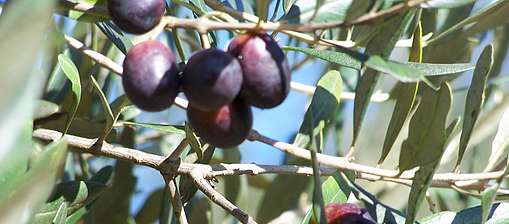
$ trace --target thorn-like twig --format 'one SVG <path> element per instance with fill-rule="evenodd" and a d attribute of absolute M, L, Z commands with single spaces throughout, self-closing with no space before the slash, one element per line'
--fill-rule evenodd
<path fill-rule="evenodd" d="M 235 205 L 226 199 L 223 195 L 216 191 L 204 177 L 204 174 L 200 170 L 196 169 L 191 172 L 190 174 L 194 182 L 199 189 L 212 201 L 220 206 L 227 211 L 236 218 L 242 223 L 249 224 L 256 224 L 257 222 L 248 214 L 243 211 Z"/>

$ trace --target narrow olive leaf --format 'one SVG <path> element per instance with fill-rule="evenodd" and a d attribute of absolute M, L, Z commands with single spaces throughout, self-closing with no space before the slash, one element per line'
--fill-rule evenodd
<path fill-rule="evenodd" d="M 78 223 L 87 212 L 87 208 L 84 207 L 78 210 L 78 211 L 67 217 L 66 222 L 66 224 L 74 224 Z"/>
<path fill-rule="evenodd" d="M 106 123 L 105 128 L 103 134 L 104 137 L 108 136 L 111 131 L 112 130 L 114 125 L 117 121 L 121 113 L 127 109 L 128 107 L 132 105 L 132 104 L 126 95 L 121 95 L 110 104 L 109 107 L 111 110 L 113 117 L 106 116 Z"/>
<path fill-rule="evenodd" d="M 120 113 L 118 110 L 116 115 L 115 115 L 112 110 L 104 93 L 99 85 L 93 76 L 90 76 L 90 79 L 95 92 L 96 92 L 99 97 L 104 113 L 105 121 L 105 126 L 102 134 L 99 138 L 104 140 L 111 131 L 114 123 L 115 123 L 116 119 Z"/>
<path fill-rule="evenodd" d="M 451 27 L 436 36 L 427 42 L 429 45 L 438 41 L 442 39 L 452 33 L 468 25 L 473 23 L 477 23 L 485 19 L 491 19 L 491 15 L 498 16 L 498 12 L 500 9 L 507 10 L 506 6 L 509 2 L 505 0 L 496 0 L 496 1 L 481 9 L 474 14 Z"/>
<path fill-rule="evenodd" d="M 309 107 L 305 114 L 302 124 L 293 144 L 294 144 L 300 147 L 308 148 L 313 139 L 320 135 L 324 129 L 334 117 L 339 106 L 342 87 L 342 81 L 340 73 L 334 70 L 331 70 L 322 76 L 318 82 L 317 87 L 312 99 Z"/>
<path fill-rule="evenodd" d="M 471 135 L 475 124 L 479 115 L 481 111 L 484 99 L 484 95 L 487 79 L 489 75 L 491 68 L 493 64 L 493 45 L 489 45 L 485 47 L 478 60 L 473 75 L 470 88 L 469 89 L 466 98 L 464 113 L 463 118 L 463 125 L 461 134 L 457 160 L 455 166 L 457 169 L 460 164 L 462 159 Z"/>
<path fill-rule="evenodd" d="M 316 23 L 338 21 L 344 20 L 347 13 L 347 11 L 351 4 L 353 0 L 345 0 L 341 1 L 333 0 L 320 0 L 316 1 L 302 0 L 294 0 L 293 3 L 289 9 L 285 9 L 287 12 L 280 20 L 287 23 L 309 23 L 311 22 Z M 284 5 L 288 6 L 287 4 Z"/>
<path fill-rule="evenodd" d="M 21 148 L 14 148 L 15 144 L 27 122 L 32 119 L 32 113 L 36 98 L 42 92 L 46 69 L 46 57 L 43 51 L 49 47 L 51 41 L 48 41 L 48 31 L 49 29 L 56 0 L 40 0 L 36 1 L 24 0 L 18 0 L 16 1 L 9 1 L 9 9 L 2 11 L 0 22 L 0 67 L 0 81 L 1 85 L 0 104 L 0 136 L 2 136 L 2 144 L 0 144 L 0 163 L 4 164 L 18 162 L 17 157 L 28 157 L 29 150 L 21 150 Z"/>
<path fill-rule="evenodd" d="M 396 104 L 390 120 L 389 124 L 384 141 L 381 155 L 377 164 L 381 164 L 385 159 L 389 153 L 405 122 L 410 114 L 415 101 L 416 96 L 418 88 L 418 83 L 402 83 L 399 89 L 397 89 L 396 100 Z M 410 51 L 409 61 L 417 62 L 418 63 L 422 62 L 422 27 L 420 21 L 413 32 L 413 42 Z"/>
<path fill-rule="evenodd" d="M 509 106 L 503 114 L 501 120 L 499 121 L 498 128 L 496 135 L 492 142 L 491 153 L 489 158 L 488 163 L 484 171 L 487 172 L 491 171 L 505 159 L 507 158 L 509 151 Z"/>
<path fill-rule="evenodd" d="M 67 217 L 67 203 L 63 202 L 58 209 L 54 218 L 52 221 L 53 224 L 65 224 L 65 221 Z"/>
<path fill-rule="evenodd" d="M 337 173 L 335 175 L 328 177 L 321 185 L 324 204 L 337 203 L 343 203 L 348 201 L 349 188 L 342 183 L 341 179 Z M 300 224 L 308 224 L 311 219 L 313 214 L 310 208 Z"/>
<path fill-rule="evenodd" d="M 92 76 L 90 76 L 90 80 L 95 91 L 99 97 L 103 109 L 105 114 L 105 118 L 108 122 L 108 119 L 110 124 L 114 117 L 114 116 L 107 99 L 99 84 L 97 83 L 96 79 Z"/>
<path fill-rule="evenodd" d="M 431 163 L 440 159 L 442 155 L 446 139 L 446 132 L 445 134 L 447 116 L 451 105 L 451 97 L 450 88 L 448 84 L 443 84 L 438 93 L 427 87 L 421 86 L 421 101 L 416 111 L 410 120 L 408 138 L 402 143 L 399 161 L 399 168 L 401 172 L 412 168 Z"/>
<path fill-rule="evenodd" d="M 35 120 L 48 117 L 58 112 L 59 112 L 60 108 L 57 104 L 47 101 L 43 100 L 38 100 L 34 109 L 34 113 L 33 118 Z"/>
<path fill-rule="evenodd" d="M 439 76 L 443 75 L 459 73 L 467 71 L 474 69 L 475 65 L 468 63 L 444 64 L 422 63 L 417 63 L 409 62 L 407 65 L 419 70 L 423 72 L 426 77 L 433 76 Z"/>
<path fill-rule="evenodd" d="M 364 62 L 366 66 L 381 72 L 387 73 L 390 75 L 403 82 L 414 82 L 422 80 L 426 77 L 434 76 L 438 76 L 463 72 L 474 69 L 474 65 L 467 63 L 448 64 L 414 63 L 413 62 L 405 63 L 388 60 L 376 55 L 371 56 L 346 49 L 336 49 L 339 51 L 325 50 L 320 50 L 311 48 L 307 48 L 284 46 L 283 50 L 300 52 L 323 60 L 358 70 L 362 68 Z"/>
<path fill-rule="evenodd" d="M 77 68 L 70 58 L 64 54 L 59 54 L 58 59 L 59 65 L 66 76 L 70 80 L 71 84 L 71 88 L 73 93 L 73 102 L 70 110 L 67 119 L 63 133 L 67 133 L 78 107 L 81 97 L 81 86 L 79 73 Z"/>
<path fill-rule="evenodd" d="M 164 134 L 179 134 L 183 135 L 186 133 L 185 130 L 185 126 L 179 125 L 159 124 L 144 123 L 134 122 L 130 122 L 126 121 L 122 124 L 129 126 L 136 126 L 150 129 L 158 131 Z"/>
<path fill-rule="evenodd" d="M 143 205 L 135 216 L 135 219 L 136 223 L 154 223 L 158 220 L 161 210 L 161 204 L 163 197 L 165 189 L 166 188 L 160 188 L 153 191 L 152 191 L 143 204 Z"/>
<path fill-rule="evenodd" d="M 66 204 L 66 214 L 68 215 L 72 214 L 79 209 L 92 203 L 107 189 L 107 185 L 103 183 L 88 181 L 71 181 L 67 182 L 63 182 L 56 185 L 54 192 L 49 198 L 49 202 L 40 208 L 33 218 L 32 223 L 39 223 L 41 224 L 51 222 L 57 215 L 62 204 Z"/>
<path fill-rule="evenodd" d="M 242 197 L 241 190 L 246 187 L 242 181 L 240 176 L 226 176 L 222 179 L 224 179 L 224 196 L 230 201 L 240 206 L 243 205 L 239 203 L 239 201 L 246 197 Z M 241 163 L 241 152 L 236 148 L 230 150 L 225 150 L 223 153 L 223 163 Z"/>
<path fill-rule="evenodd" d="M 352 21 L 363 15 L 367 13 L 369 9 L 373 6 L 374 1 L 372 0 L 367 0 L 363 1 L 352 1 L 352 2 L 347 11 L 346 14 L 344 21 L 347 22 Z"/>
<path fill-rule="evenodd" d="M 481 200 L 482 216 L 481 223 L 485 223 L 488 218 L 489 215 L 492 207 L 492 205 L 497 195 L 497 192 L 504 179 L 509 173 L 509 162 L 507 162 L 505 167 L 504 170 L 503 174 L 498 177 L 495 184 L 485 189 L 481 194 Z M 505 128 L 506 130 L 507 128 L 507 122 Z M 508 141 L 508 139 L 505 140 Z"/>
<path fill-rule="evenodd" d="M 380 55 L 381 58 L 388 58 L 394 48 L 397 41 L 403 33 L 405 33 L 414 18 L 415 10 L 412 10 L 406 13 L 396 16 L 381 25 L 382 32 L 380 32 L 371 40 L 369 42 L 366 48 L 366 53 L 369 55 Z M 350 153 L 352 153 L 360 131 L 365 114 L 373 92 L 380 75 L 378 71 L 368 68 L 360 78 L 357 84 L 356 91 L 356 96 L 354 100 L 354 109 L 353 136 Z"/>
<path fill-rule="evenodd" d="M 193 131 L 192 128 L 189 123 L 186 123 L 184 127 L 187 141 L 188 140 L 192 150 L 195 152 L 198 157 L 198 160 L 203 160 L 204 150 L 201 144 L 196 135 Z"/>
<path fill-rule="evenodd" d="M 112 175 L 113 171 L 113 167 L 108 165 L 102 168 L 93 175 L 89 180 L 91 182 L 96 182 L 104 184 L 106 184 L 109 180 Z"/>
<path fill-rule="evenodd" d="M 444 8 L 454 8 L 463 6 L 474 3 L 476 1 L 474 0 L 431 0 L 421 4 L 421 7 L 426 8 L 439 8 L 443 9 Z"/>
<path fill-rule="evenodd" d="M 503 2 L 505 3 L 499 5 L 495 10 L 480 19 L 476 23 L 471 26 L 467 27 L 463 32 L 470 35 L 479 33 L 484 32 L 492 28 L 499 26 L 505 22 L 506 24 L 508 21 L 507 16 L 509 12 L 509 5 L 507 1 Z"/>
<path fill-rule="evenodd" d="M 108 22 L 100 22 L 96 23 L 97 27 L 109 38 L 122 53 L 127 54 L 128 51 L 133 45 L 130 39 L 115 25 L 110 21 L 106 21 Z"/>
<path fill-rule="evenodd" d="M 450 142 L 451 142 L 454 136 L 453 134 L 458 132 L 460 131 L 461 117 L 458 117 L 452 121 L 449 125 L 446 130 L 446 139 L 447 137 L 446 145 Z"/>
<path fill-rule="evenodd" d="M 99 13 L 83 12 L 72 10 L 70 10 L 66 12 L 66 16 L 72 19 L 82 22 L 95 22 L 106 21 L 110 19 L 108 14 L 106 11 L 103 13 Z M 85 3 L 91 6 L 97 7 L 101 7 L 105 9 L 106 9 L 106 1 L 98 0 L 76 0 L 73 2 L 80 3 Z"/>
<path fill-rule="evenodd" d="M 41 154 L 34 163 L 30 170 L 26 174 L 16 181 L 16 188 L 11 188 L 4 192 L 0 192 L 0 223 L 27 223 L 31 218 L 32 214 L 35 214 L 36 209 L 44 202 L 50 194 L 55 181 L 62 171 L 67 153 L 67 143 L 63 140 L 58 141 L 46 146 Z"/>
<path fill-rule="evenodd" d="M 371 217 L 375 219 L 376 223 L 380 223 L 403 224 L 405 221 L 405 216 L 399 211 L 386 205 L 380 201 L 376 197 L 366 190 L 354 182 L 353 177 L 356 175 L 352 172 L 347 173 L 340 173 L 341 179 L 339 183 L 342 183 L 343 186 L 348 186 L 348 190 L 344 192 L 348 195 L 352 195 L 358 200 L 363 202 L 365 206 Z"/>
<path fill-rule="evenodd" d="M 367 60 L 369 56 L 363 54 L 358 52 L 346 49 L 338 48 L 338 51 L 326 50 L 322 50 L 310 48 L 295 47 L 289 46 L 283 46 L 282 49 L 288 51 L 295 51 L 310 55 L 323 60 L 341 65 L 347 67 L 359 70 L 362 68 L 362 63 Z"/>
<path fill-rule="evenodd" d="M 408 138 L 403 142 L 400 157 L 400 172 L 415 167 L 420 167 L 416 173 L 413 181 L 408 201 L 407 215 L 405 224 L 413 224 L 418 210 L 429 186 L 445 149 L 445 143 L 447 139 L 446 132 L 446 122 L 452 103 L 452 93 L 450 87 L 447 83 L 443 83 L 438 93 L 426 86 L 421 87 L 422 93 L 422 100 L 410 123 Z"/>
<path fill-rule="evenodd" d="M 474 207 L 467 208 L 457 212 L 447 211 L 436 213 L 420 220 L 419 224 L 433 224 L 450 223 L 473 224 L 477 224 L 481 223 L 481 216 L 482 210 L 481 206 L 476 206 Z M 493 215 L 487 223 L 492 224 L 502 224 L 508 222 L 496 222 L 506 218 L 509 210 L 509 203 L 495 203 L 489 213 Z"/>

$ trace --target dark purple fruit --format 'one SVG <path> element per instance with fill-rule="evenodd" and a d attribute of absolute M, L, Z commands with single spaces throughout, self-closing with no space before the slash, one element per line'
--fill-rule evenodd
<path fill-rule="evenodd" d="M 123 68 L 122 83 L 126 94 L 133 104 L 145 111 L 161 111 L 167 108 L 173 103 L 178 91 L 179 86 L 178 73 L 174 56 L 170 49 L 158 41 L 150 40 L 136 45 L 129 50 L 123 63 Z"/>
<path fill-rule="evenodd" d="M 242 85 L 242 72 L 241 67 L 236 58 L 220 50 L 211 48 L 199 51 L 192 56 L 185 67 L 183 73 L 182 85 L 184 93 L 188 99 L 191 106 L 204 111 L 211 111 L 216 110 L 225 105 L 231 103 L 238 94 Z"/>
<path fill-rule="evenodd" d="M 325 206 L 325 213 L 327 221 L 327 224 L 375 224 L 374 220 L 370 217 L 368 213 L 363 209 L 354 204 L 348 203 L 332 203 Z"/>
<path fill-rule="evenodd" d="M 236 99 L 230 104 L 224 106 L 215 111 L 202 111 L 193 107 L 189 107 L 187 111 L 188 120 L 196 134 L 207 142 L 218 147 L 226 148 L 236 146 L 243 142 L 247 138 L 252 126 L 252 114 L 250 106 L 245 103 L 240 99 Z"/>
<path fill-rule="evenodd" d="M 241 91 L 241 95 L 247 103 L 262 108 L 271 108 L 281 104 L 288 95 L 290 82 L 291 79 L 289 66 L 284 53 L 275 41 L 268 35 L 264 33 L 262 34 L 247 34 L 238 36 L 232 40 L 228 47 L 228 52 L 237 57 L 241 65 L 243 72 L 243 83 Z"/>
<path fill-rule="evenodd" d="M 121 29 L 126 32 L 136 34 L 142 34 L 147 32 L 159 24 L 160 21 L 165 12 L 165 0 L 108 0 L 107 5 L 110 15 L 114 23 Z"/>

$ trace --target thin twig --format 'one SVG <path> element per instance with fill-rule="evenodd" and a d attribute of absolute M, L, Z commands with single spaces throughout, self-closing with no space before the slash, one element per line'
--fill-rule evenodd
<path fill-rule="evenodd" d="M 238 19 L 249 21 L 249 23 L 223 22 L 212 21 L 206 18 L 190 19 L 180 18 L 168 16 L 161 20 L 167 23 L 166 28 L 170 30 L 174 28 L 190 28 L 195 29 L 201 33 L 213 30 L 221 29 L 238 30 L 248 30 L 257 29 L 278 31 L 306 42 L 309 44 L 317 44 L 330 47 L 340 46 L 341 47 L 354 47 L 355 43 L 348 41 L 327 40 L 303 33 L 301 32 L 312 32 L 320 30 L 364 24 L 388 17 L 398 13 L 418 6 L 422 3 L 429 0 L 410 0 L 407 4 L 399 3 L 388 9 L 373 13 L 366 14 L 352 21 L 339 21 L 319 23 L 292 24 L 268 22 L 264 23 L 258 23 L 259 18 L 253 15 L 238 11 L 224 6 L 220 3 L 214 0 L 207 0 L 205 1 L 212 9 L 224 12 Z M 102 7 L 84 3 L 74 3 L 67 0 L 61 0 L 59 7 L 107 17 L 108 17 L 107 10 Z"/>
<path fill-rule="evenodd" d="M 226 199 L 223 195 L 216 191 L 204 177 L 203 173 L 197 169 L 191 172 L 191 176 L 194 182 L 198 188 L 204 193 L 215 203 L 219 205 L 240 221 L 241 223 L 252 224 L 258 223 L 248 214 L 243 211 L 235 205 Z"/>
<path fill-rule="evenodd" d="M 176 172 L 179 174 L 189 175 L 193 169 L 198 169 L 202 170 L 206 179 L 210 179 L 220 176 L 243 175 L 278 174 L 312 176 L 313 172 L 311 167 L 291 165 L 269 165 L 247 164 L 195 164 L 180 162 Z M 131 162 L 140 165 L 151 167 L 161 171 L 170 170 L 168 163 L 164 163 L 165 159 L 163 156 L 156 155 L 129 148 L 114 146 L 104 141 L 102 148 L 96 149 L 90 149 L 96 139 L 85 138 L 67 134 L 63 137 L 74 150 L 81 153 L 89 153 L 94 155 L 107 157 Z M 475 181 L 468 183 L 455 185 L 466 189 L 470 186 L 475 186 L 479 189 L 484 189 L 484 186 L 479 184 L 478 180 L 483 181 L 497 179 L 504 172 L 500 171 L 495 172 L 479 173 L 436 173 L 433 178 L 432 186 L 437 187 L 446 187 L 453 183 L 468 181 Z M 397 171 L 375 168 L 351 162 L 347 164 L 343 164 L 341 170 L 349 170 L 358 172 L 357 178 L 373 181 L 381 180 L 404 184 L 411 184 L 412 175 L 404 178 L 400 177 L 391 177 L 369 174 L 373 171 L 366 173 L 362 171 L 367 168 L 358 169 L 361 167 L 368 167 L 377 170 L 380 174 L 397 172 Z M 45 141 L 53 141 L 57 140 L 62 136 L 62 132 L 46 129 L 38 129 L 33 132 L 33 137 Z M 335 173 L 336 169 L 322 167 L 320 170 L 322 176 L 329 176 Z M 317 157 L 320 163 L 324 162 L 319 160 L 324 155 L 318 153 Z M 329 156 L 338 159 L 343 159 L 345 158 Z"/>
<path fill-rule="evenodd" d="M 182 205 L 181 197 L 174 179 L 168 178 L 169 177 L 163 175 L 164 178 L 168 189 L 170 194 L 170 198 L 175 216 L 176 217 L 179 224 L 186 224 L 188 223 L 183 204 Z"/>

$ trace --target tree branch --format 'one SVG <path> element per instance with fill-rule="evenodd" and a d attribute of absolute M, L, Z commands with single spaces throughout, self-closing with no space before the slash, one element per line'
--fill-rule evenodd
<path fill-rule="evenodd" d="M 251 224 L 256 224 L 257 222 L 251 216 L 240 209 L 235 205 L 226 199 L 223 195 L 216 191 L 204 177 L 203 173 L 197 169 L 191 172 L 190 175 L 198 188 L 199 189 L 208 196 L 208 198 L 226 210 L 235 217 L 242 223 Z"/>
<path fill-rule="evenodd" d="M 189 175 L 191 171 L 197 169 L 203 172 L 204 178 L 209 179 L 222 176 L 243 175 L 280 174 L 308 176 L 312 176 L 313 172 L 311 167 L 292 165 L 269 165 L 247 164 L 194 164 L 182 162 L 179 160 L 165 161 L 163 156 L 156 155 L 129 148 L 115 146 L 105 142 L 102 148 L 94 149 L 89 148 L 94 144 L 95 140 L 67 134 L 63 137 L 74 150 L 81 153 L 87 153 L 131 162 L 140 165 L 151 167 L 158 170 L 164 175 L 170 175 L 175 168 L 177 174 Z M 480 189 L 484 189 L 483 185 L 478 182 L 472 181 L 485 181 L 499 178 L 503 171 L 495 171 L 497 172 L 477 173 L 466 173 L 462 174 L 452 173 L 438 173 L 434 175 L 432 185 L 434 187 L 449 187 L 451 184 L 465 182 L 457 185 L 463 188 Z M 382 173 L 386 172 L 391 173 L 396 171 L 380 169 L 350 162 L 340 167 L 339 170 L 349 170 L 357 172 L 357 177 L 363 179 L 371 181 L 376 181 L 381 180 L 404 184 L 411 184 L 413 176 L 404 178 L 400 177 L 387 177 L 363 172 L 357 167 L 368 167 L 377 170 Z M 62 133 L 57 131 L 46 129 L 38 129 L 33 132 L 33 137 L 45 141 L 54 141 L 60 139 Z M 320 167 L 320 174 L 323 176 L 329 176 L 335 173 L 337 169 Z M 318 158 L 328 155 L 317 154 Z M 345 158 L 329 156 L 338 159 L 343 159 Z M 319 159 L 320 164 L 324 162 Z"/>

